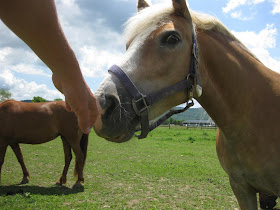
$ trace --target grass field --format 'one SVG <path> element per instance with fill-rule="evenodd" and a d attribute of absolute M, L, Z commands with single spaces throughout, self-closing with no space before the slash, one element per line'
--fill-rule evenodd
<path fill-rule="evenodd" d="M 65 187 L 60 187 L 55 185 L 56 180 L 60 177 L 64 163 L 62 144 L 60 138 L 48 143 L 40 145 L 21 145 L 27 167 L 31 175 L 29 185 L 16 185 L 21 181 L 22 175 L 21 169 L 12 150 L 8 149 L 2 171 L 2 187 L 0 187 L 0 209 L 102 209 L 108 208 L 119 209 L 231 209 L 238 208 L 237 202 L 230 188 L 227 176 L 219 164 L 215 149 L 215 140 L 216 130 L 177 129 L 159 128 L 154 131 L 144 140 L 139 140 L 135 138 L 128 142 L 120 144 L 109 142 L 96 136 L 92 131 L 90 135 L 87 160 L 84 172 L 85 180 L 83 189 L 71 189 L 76 180 L 73 176 L 74 161 L 72 161 L 68 175 L 68 180 Z"/>

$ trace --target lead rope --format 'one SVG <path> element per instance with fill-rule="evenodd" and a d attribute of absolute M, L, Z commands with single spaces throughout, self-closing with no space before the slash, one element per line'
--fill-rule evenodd
<path fill-rule="evenodd" d="M 150 126 L 150 131 L 154 130 L 157 127 L 165 121 L 175 114 L 178 114 L 184 112 L 194 105 L 194 103 L 192 99 L 191 100 L 187 102 L 185 107 L 182 109 L 176 110 L 172 110 L 167 113 L 167 114 L 162 117 L 157 121 Z"/>

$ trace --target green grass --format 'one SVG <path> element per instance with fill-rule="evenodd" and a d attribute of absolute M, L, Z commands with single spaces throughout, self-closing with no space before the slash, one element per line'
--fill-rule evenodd
<path fill-rule="evenodd" d="M 42 145 L 21 145 L 26 165 L 31 175 L 29 185 L 16 185 L 21 181 L 22 175 L 21 169 L 11 149 L 8 149 L 2 171 L 2 186 L 0 190 L 0 209 L 102 209 L 106 208 L 121 209 L 231 209 L 238 208 L 237 202 L 230 188 L 227 176 L 219 164 L 215 149 L 215 130 L 177 129 L 159 128 L 154 131 L 144 140 L 133 139 L 128 142 L 120 144 L 109 142 L 98 137 L 92 132 L 89 139 L 88 156 L 84 172 L 85 180 L 84 189 L 71 189 L 76 180 L 73 176 L 74 160 L 71 164 L 66 187 L 55 186 L 56 180 L 60 177 L 64 163 L 62 144 L 60 138 Z"/>

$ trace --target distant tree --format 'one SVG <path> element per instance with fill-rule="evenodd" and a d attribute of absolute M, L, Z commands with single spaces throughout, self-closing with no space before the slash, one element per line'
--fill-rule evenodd
<path fill-rule="evenodd" d="M 165 125 L 172 124 L 178 125 L 181 125 L 183 121 L 181 120 L 175 120 L 174 118 L 170 118 L 161 124 Z"/>
<path fill-rule="evenodd" d="M 33 103 L 40 102 L 46 102 L 47 100 L 39 96 L 34 96 L 32 100 Z"/>
<path fill-rule="evenodd" d="M 54 101 L 62 101 L 62 99 L 60 98 L 55 98 Z"/>
<path fill-rule="evenodd" d="M 8 89 L 2 88 L 0 90 L 0 102 L 6 100 L 11 99 L 12 94 L 10 93 Z"/>

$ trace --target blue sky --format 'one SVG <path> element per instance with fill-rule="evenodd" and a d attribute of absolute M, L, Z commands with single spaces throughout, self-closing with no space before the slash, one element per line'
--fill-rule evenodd
<path fill-rule="evenodd" d="M 76 54 L 86 81 L 94 92 L 107 73 L 107 69 L 118 60 L 125 50 L 125 42 L 122 38 L 123 23 L 136 12 L 136 0 L 57 0 L 56 2 L 59 16 L 61 23 L 69 42 Z M 267 66 L 275 71 L 280 72 L 280 52 L 279 48 L 280 44 L 280 0 L 188 0 L 189 8 L 193 10 L 203 12 L 216 17 L 221 20 L 232 33 L 239 39 Z M 12 94 L 12 97 L 16 100 L 30 99 L 34 96 L 40 96 L 50 100 L 59 97 L 65 99 L 54 87 L 51 80 L 51 72 L 39 58 L 19 39 L 0 21 L 0 88 L 8 88 Z M 152 0 L 152 3 L 167 2 L 170 0 Z"/>

